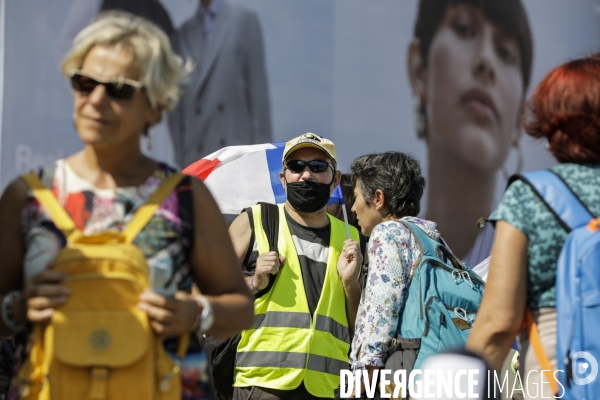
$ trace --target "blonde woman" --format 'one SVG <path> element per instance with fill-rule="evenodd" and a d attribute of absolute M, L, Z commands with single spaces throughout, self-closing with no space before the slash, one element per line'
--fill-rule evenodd
<path fill-rule="evenodd" d="M 190 70 L 172 50 L 167 36 L 157 27 L 144 19 L 121 11 L 101 15 L 75 38 L 72 49 L 63 61 L 62 72 L 72 85 L 74 98 L 73 121 L 83 147 L 79 152 L 36 170 L 42 182 L 52 190 L 79 230 L 88 235 L 110 230 L 122 231 L 137 210 L 176 169 L 140 153 L 140 140 L 150 127 L 159 122 L 165 111 L 173 108 L 181 95 L 178 86 Z M 212 335 L 229 336 L 251 326 L 253 316 L 251 296 L 243 280 L 224 222 L 210 193 L 200 181 L 187 176 L 170 194 L 133 242 L 144 253 L 150 272 L 151 290 L 141 295 L 139 307 L 147 312 L 152 327 L 159 336 L 177 337 L 199 325 Z M 4 337 L 14 335 L 32 323 L 42 323 L 51 319 L 55 309 L 69 301 L 69 289 L 60 283 L 67 277 L 51 269 L 52 262 L 65 243 L 65 237 L 56 227 L 47 212 L 32 195 L 24 181 L 18 178 L 8 186 L 0 200 L 0 250 L 4 260 L 0 275 L 0 291 L 3 307 L 0 332 Z M 198 299 L 188 294 L 194 281 L 204 296 Z M 165 346 L 170 349 L 170 340 L 165 340 Z"/>

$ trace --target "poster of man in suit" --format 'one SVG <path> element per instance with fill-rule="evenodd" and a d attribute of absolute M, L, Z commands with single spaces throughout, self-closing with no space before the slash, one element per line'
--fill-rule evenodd
<path fill-rule="evenodd" d="M 183 57 L 193 61 L 195 67 L 184 90 L 183 96 L 177 107 L 169 116 L 169 125 L 176 161 L 182 168 L 221 148 L 234 145 L 265 143 L 272 141 L 269 97 L 261 28 L 257 15 L 243 5 L 225 0 L 201 0 L 197 12 L 175 32 L 175 46 Z"/>

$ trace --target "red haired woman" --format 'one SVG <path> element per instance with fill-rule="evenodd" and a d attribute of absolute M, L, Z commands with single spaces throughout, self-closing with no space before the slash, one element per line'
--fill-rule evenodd
<path fill-rule="evenodd" d="M 490 218 L 497 225 L 487 286 L 467 347 L 480 353 L 498 370 L 521 327 L 527 305 L 532 312 L 533 318 L 537 324 L 544 349 L 554 370 L 556 369 L 556 290 L 555 285 L 557 260 L 568 233 L 560 222 L 536 194 L 532 188 L 519 179 L 509 186 L 501 202 Z M 530 102 L 531 120 L 526 129 L 530 136 L 546 139 L 548 148 L 560 164 L 550 169 L 561 178 L 595 216 L 600 216 L 600 79 L 600 57 L 596 56 L 569 61 L 551 71 L 537 87 Z M 539 392 L 538 383 L 547 380 L 540 375 L 542 370 L 524 333 L 519 338 L 522 351 L 520 373 L 529 398 Z M 552 395 L 549 386 L 544 385 L 539 397 Z"/>

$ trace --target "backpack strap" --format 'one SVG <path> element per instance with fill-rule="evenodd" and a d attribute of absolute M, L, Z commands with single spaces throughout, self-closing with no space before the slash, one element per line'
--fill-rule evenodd
<path fill-rule="evenodd" d="M 515 180 L 520 179 L 530 186 L 536 194 L 544 203 L 557 219 L 563 228 L 568 232 L 578 227 L 586 225 L 593 217 L 592 213 L 570 188 L 562 178 L 551 170 L 541 170 L 513 176 L 509 181 L 509 185 Z"/>
<path fill-rule="evenodd" d="M 527 305 L 525 312 L 525 322 L 529 337 L 529 342 L 533 349 L 535 355 L 539 362 L 541 367 L 554 395 L 558 397 L 558 385 L 553 375 L 554 370 L 551 365 L 549 358 L 547 356 L 542 344 L 537 325 L 533 318 L 530 308 Z"/>
<path fill-rule="evenodd" d="M 35 173 L 29 173 L 21 176 L 21 177 L 31 189 L 33 195 L 44 208 L 57 228 L 61 231 L 67 240 L 73 234 L 79 233 L 79 231 L 71 218 L 66 211 L 60 204 L 58 200 L 49 188 L 46 187 Z"/>
<path fill-rule="evenodd" d="M 261 222 L 269 244 L 269 251 L 274 251 L 278 252 L 277 243 L 278 243 L 279 225 L 279 207 L 275 204 L 260 202 L 261 210 Z"/>
<path fill-rule="evenodd" d="M 404 225 L 410 230 L 414 237 L 417 244 L 421 251 L 422 256 L 437 257 L 437 253 L 436 250 L 438 246 L 435 241 L 428 236 L 424 231 L 412 222 L 405 221 L 401 219 L 397 221 Z"/>
<path fill-rule="evenodd" d="M 14 351 L 10 342 L 11 339 L 1 339 L 2 343 L 2 346 L 12 362 L 15 362 L 15 356 Z"/>
<path fill-rule="evenodd" d="M 407 227 L 412 233 L 418 246 L 421 251 L 421 257 L 426 256 L 437 258 L 439 258 L 437 252 L 438 248 L 445 258 L 441 260 L 445 262 L 449 261 L 456 269 L 465 270 L 466 268 L 463 262 L 458 259 L 446 245 L 442 238 L 442 243 L 438 242 L 430 237 L 419 227 L 415 224 L 411 222 L 401 220 L 397 220 Z"/>
<path fill-rule="evenodd" d="M 175 172 L 162 183 L 149 198 L 135 213 L 132 219 L 122 232 L 126 243 L 132 243 L 135 238 L 139 233 L 147 224 L 154 215 L 156 211 L 165 199 L 186 176 L 179 172 Z M 185 332 L 179 339 L 176 353 L 177 357 L 181 360 L 185 357 L 190 343 L 190 332 Z"/>
<path fill-rule="evenodd" d="M 279 231 L 279 207 L 274 204 L 262 202 L 259 203 L 261 210 L 261 224 L 266 236 L 269 246 L 269 251 L 276 251 L 279 255 L 279 251 L 277 246 Z M 258 292 L 261 295 L 255 294 L 256 297 L 259 297 L 271 290 L 271 289 L 275 282 L 277 275 L 273 275 L 269 274 L 269 281 L 267 286 L 262 291 Z"/>
<path fill-rule="evenodd" d="M 179 172 L 176 172 L 167 178 L 142 206 L 136 211 L 132 219 L 123 231 L 123 234 L 127 243 L 132 243 L 135 238 L 139 233 L 147 224 L 153 216 L 156 211 L 169 194 L 172 192 L 185 176 L 185 175 Z"/>

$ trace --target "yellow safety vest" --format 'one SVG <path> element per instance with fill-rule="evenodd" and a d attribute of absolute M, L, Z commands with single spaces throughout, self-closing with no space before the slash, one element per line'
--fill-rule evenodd
<path fill-rule="evenodd" d="M 315 313 L 311 316 L 304 288 L 302 273 L 298 256 L 286 219 L 283 204 L 279 206 L 279 224 L 278 247 L 280 255 L 286 256 L 286 262 L 279 272 L 273 286 L 268 293 L 255 300 L 254 309 L 256 317 L 253 328 L 242 332 L 240 342 L 237 348 L 234 387 L 256 386 L 282 390 L 295 390 L 303 381 L 308 392 L 317 397 L 334 398 L 334 389 L 339 386 L 340 369 L 348 369 L 348 354 L 351 342 L 346 314 L 345 295 L 337 269 L 337 261 L 346 238 L 344 222 L 328 215 L 331 229 L 326 275 L 321 295 Z M 259 253 L 269 252 L 269 244 L 262 225 L 260 205 L 252 207 L 255 235 Z M 352 239 L 359 241 L 358 231 L 350 226 Z"/>

